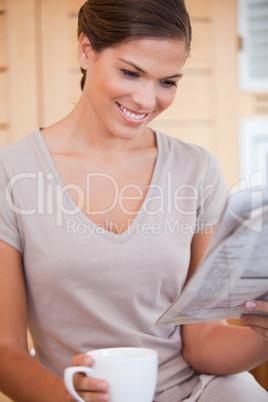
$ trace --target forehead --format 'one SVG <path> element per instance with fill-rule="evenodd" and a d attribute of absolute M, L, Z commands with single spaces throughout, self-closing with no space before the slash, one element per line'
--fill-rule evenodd
<path fill-rule="evenodd" d="M 130 61 L 145 71 L 157 68 L 158 69 L 162 68 L 168 70 L 172 69 L 181 70 L 185 62 L 187 55 L 186 47 L 184 41 L 172 39 L 162 39 L 146 38 L 144 39 L 132 40 L 114 47 L 108 48 L 102 51 L 101 54 L 107 62 L 114 63 L 120 62 L 122 59 Z"/>

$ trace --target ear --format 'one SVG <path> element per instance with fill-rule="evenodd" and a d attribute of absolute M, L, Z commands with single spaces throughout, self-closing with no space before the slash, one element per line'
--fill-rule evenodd
<path fill-rule="evenodd" d="M 89 69 L 88 68 L 89 62 L 91 61 L 94 54 L 90 41 L 84 33 L 81 33 L 78 44 L 78 60 L 80 64 L 81 67 L 85 70 Z"/>

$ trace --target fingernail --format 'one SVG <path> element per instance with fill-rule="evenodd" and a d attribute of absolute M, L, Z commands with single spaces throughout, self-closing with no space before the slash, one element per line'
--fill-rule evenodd
<path fill-rule="evenodd" d="M 106 391 L 107 389 L 107 384 L 104 382 L 100 382 L 96 384 L 96 388 L 100 391 Z"/>
<path fill-rule="evenodd" d="M 248 315 L 245 314 L 241 315 L 241 320 L 245 322 L 246 322 L 248 317 L 246 316 Z"/>
<path fill-rule="evenodd" d="M 83 359 L 84 365 L 88 366 L 86 365 L 91 365 L 93 361 L 93 359 L 89 356 L 87 356 Z"/>
<path fill-rule="evenodd" d="M 109 399 L 109 395 L 107 394 L 102 394 L 98 395 L 98 397 L 99 400 L 108 401 Z"/>
<path fill-rule="evenodd" d="M 254 309 L 256 307 L 256 303 L 252 301 L 248 301 L 247 303 L 246 301 L 246 308 L 250 310 Z"/>

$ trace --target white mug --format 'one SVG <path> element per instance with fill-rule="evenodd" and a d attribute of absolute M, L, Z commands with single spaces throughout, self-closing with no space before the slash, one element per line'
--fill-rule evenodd
<path fill-rule="evenodd" d="M 108 392 L 110 396 L 109 402 L 153 402 L 156 385 L 158 364 L 158 355 L 156 351 L 151 349 L 135 347 L 121 347 L 117 348 L 113 348 L 94 350 L 86 353 L 94 359 L 94 363 L 92 367 L 80 366 L 75 366 L 66 368 L 64 374 L 64 379 L 67 390 L 76 401 L 85 402 L 76 392 L 73 385 L 73 378 L 76 373 L 83 373 L 89 377 L 93 377 L 107 381 L 109 385 Z"/>

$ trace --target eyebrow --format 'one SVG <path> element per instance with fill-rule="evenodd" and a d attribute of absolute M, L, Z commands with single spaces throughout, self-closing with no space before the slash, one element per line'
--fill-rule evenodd
<path fill-rule="evenodd" d="M 119 58 L 119 62 L 120 61 L 134 68 L 141 73 L 146 74 L 146 71 L 145 71 L 141 68 L 136 65 L 132 62 L 122 58 Z M 183 74 L 181 73 L 177 73 L 179 74 L 175 74 L 171 76 L 165 77 L 166 78 L 170 78 L 168 79 L 175 78 L 179 78 L 183 77 Z"/>

